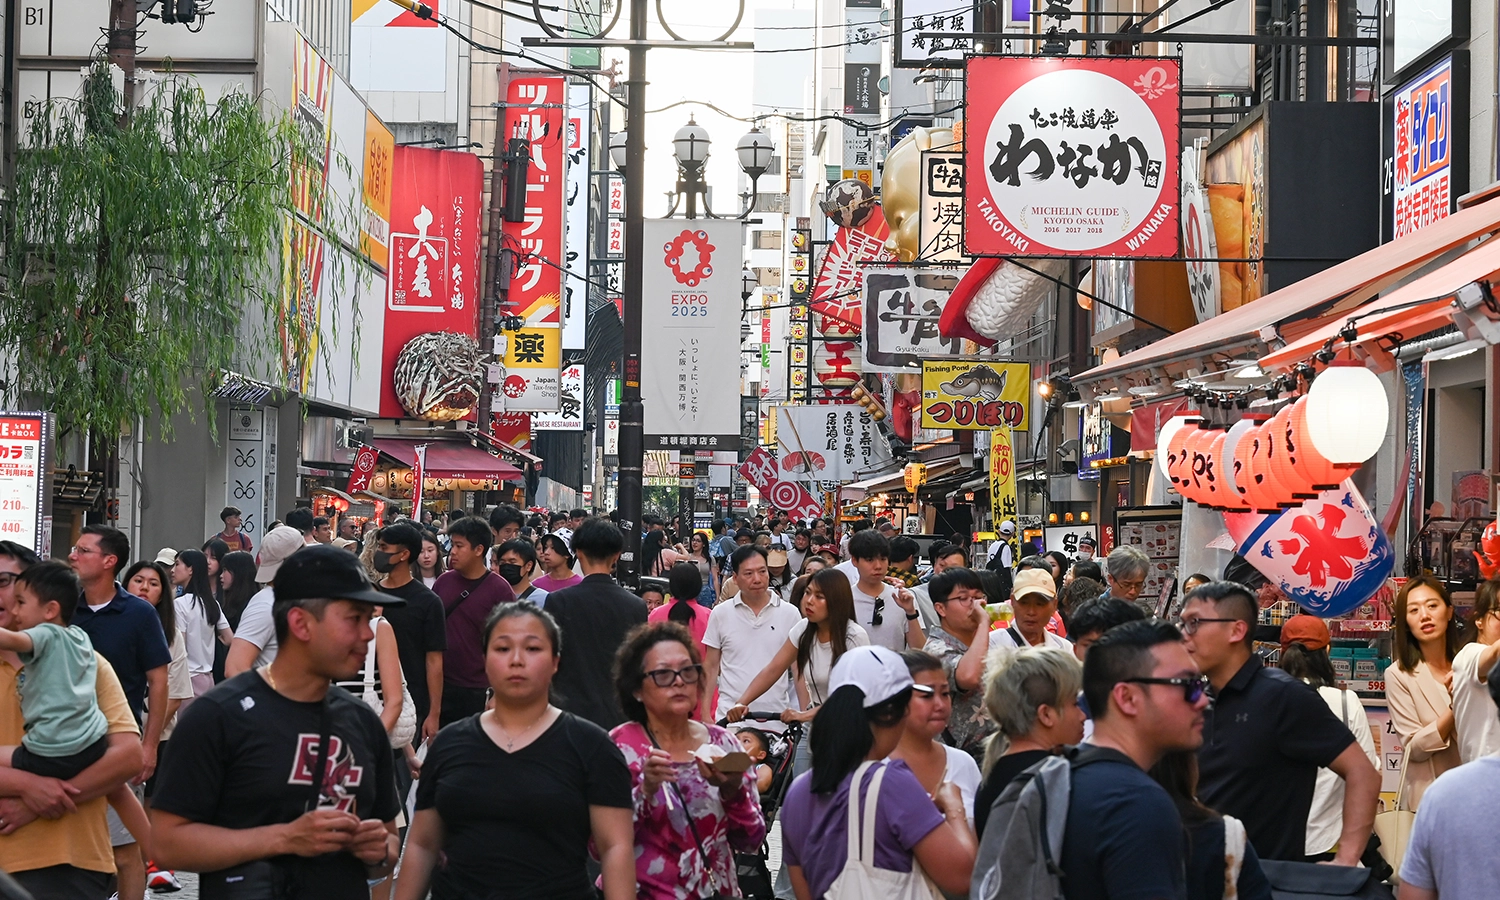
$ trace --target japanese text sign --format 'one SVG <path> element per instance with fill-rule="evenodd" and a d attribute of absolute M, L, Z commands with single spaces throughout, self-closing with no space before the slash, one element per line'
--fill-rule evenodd
<path fill-rule="evenodd" d="M 974 6 L 964 6 L 951 0 L 896 0 L 896 34 L 894 68 L 961 67 L 963 55 L 973 51 L 972 40 L 968 35 L 976 30 L 977 15 Z M 954 37 L 923 36 L 931 32 L 952 32 Z"/>
<path fill-rule="evenodd" d="M 740 356 L 742 238 L 738 221 L 705 219 L 691 221 L 663 219 L 644 222 L 643 321 L 651 323 L 649 351 L 641 356 L 641 384 L 644 407 L 645 444 L 648 449 L 738 449 L 740 440 L 740 389 L 738 367 L 725 368 Z"/>
<path fill-rule="evenodd" d="M 960 262 L 966 259 L 962 247 L 964 181 L 965 172 L 963 155 L 959 152 L 922 151 L 921 159 L 920 215 L 918 233 L 918 258 L 925 262 Z"/>
<path fill-rule="evenodd" d="M 966 61 L 966 170 L 969 175 L 964 206 L 964 245 L 969 254 L 1162 258 L 1178 254 L 1180 107 L 1180 60 L 1162 58 L 970 56 Z"/>
<path fill-rule="evenodd" d="M 1453 62 L 1450 56 L 1433 66 L 1416 79 L 1397 90 L 1394 95 L 1394 150 L 1393 237 L 1400 237 L 1448 216 L 1453 205 L 1452 176 L 1454 147 Z M 1458 115 L 1467 115 L 1467 110 L 1459 110 Z"/>
<path fill-rule="evenodd" d="M 971 361 L 924 361 L 922 371 L 921 428 L 928 429 L 976 430 L 1003 428 L 1027 431 L 1029 424 L 1030 365 L 1026 363 L 1000 362 L 977 362 Z"/>
<path fill-rule="evenodd" d="M 1017 511 L 1017 497 L 1015 477 L 1015 464 L 1010 428 L 998 428 L 991 431 L 989 467 L 989 488 L 993 525 L 998 529 L 999 523 L 1008 520 L 1014 522 Z"/>
<path fill-rule="evenodd" d="M 51 549 L 51 519 L 52 491 L 51 478 L 54 419 L 49 412 L 0 412 L 0 537 L 30 548 L 43 557 L 49 556 Z"/>
<path fill-rule="evenodd" d="M 374 474 L 378 458 L 378 452 L 375 448 L 361 444 L 356 454 L 348 483 L 345 492 L 352 493 L 356 491 L 369 490 L 372 478 Z"/>
<path fill-rule="evenodd" d="M 585 388 L 584 365 L 574 364 L 564 368 L 561 373 L 559 395 L 559 410 L 554 413 L 534 413 L 531 418 L 532 427 L 536 430 L 567 431 L 582 431 L 584 427 L 584 392 Z"/>
<path fill-rule="evenodd" d="M 994 348 L 982 348 L 959 337 L 944 337 L 939 330 L 940 317 L 959 279 L 959 273 L 951 269 L 890 265 L 867 265 L 863 270 L 862 294 L 864 306 L 863 355 L 865 372 L 918 372 L 924 359 L 965 359 L 992 354 Z"/>
<path fill-rule="evenodd" d="M 755 487 L 765 502 L 799 520 L 820 516 L 824 507 L 806 489 L 796 482 L 779 480 L 777 458 L 764 447 L 757 447 L 737 469 L 746 482 Z"/>
<path fill-rule="evenodd" d="M 478 306 L 479 216 L 484 172 L 479 158 L 468 153 L 396 145 L 393 154 L 390 248 L 382 350 L 380 416 L 390 418 L 408 417 L 397 398 L 393 378 L 397 356 L 408 341 L 423 333 L 452 332 L 472 337 L 476 335 Z"/>
<path fill-rule="evenodd" d="M 775 439 L 780 455 L 780 479 L 792 481 L 852 481 L 867 478 L 895 467 L 889 446 L 866 409 L 857 405 L 809 405 L 805 406 L 779 406 L 775 409 L 776 425 Z"/>
<path fill-rule="evenodd" d="M 502 223 L 507 244 L 518 252 L 503 315 L 521 317 L 524 327 L 508 334 L 505 361 L 506 377 L 501 386 L 507 411 L 549 412 L 558 410 L 561 349 L 563 271 L 565 258 L 564 231 L 567 144 L 566 109 L 566 79 L 562 76 L 525 74 L 512 70 L 508 83 L 502 139 L 521 138 L 530 142 L 530 161 L 523 221 Z"/>
<path fill-rule="evenodd" d="M 1097 527 L 1091 524 L 1082 524 L 1078 525 L 1049 526 L 1044 529 L 1044 552 L 1061 552 L 1071 558 L 1077 553 L 1081 539 L 1087 537 L 1097 543 Z"/>
<path fill-rule="evenodd" d="M 388 246 L 390 229 L 394 144 L 393 134 L 374 114 L 367 111 L 366 120 L 362 188 L 362 201 L 363 209 L 360 238 L 360 248 L 374 264 L 383 268 L 388 266 Z"/>
<path fill-rule="evenodd" d="M 563 278 L 563 348 L 569 350 L 581 350 L 585 348 L 588 285 L 590 221 L 590 142 L 593 129 L 592 84 L 583 83 L 569 85 L 566 158 L 567 176 L 565 198 L 565 266 L 568 272 Z"/>

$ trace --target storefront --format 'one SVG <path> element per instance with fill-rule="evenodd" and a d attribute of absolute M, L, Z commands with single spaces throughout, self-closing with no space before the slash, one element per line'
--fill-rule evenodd
<path fill-rule="evenodd" d="M 439 513 L 463 510 L 483 512 L 482 505 L 492 492 L 498 492 L 507 502 L 518 503 L 517 494 L 524 500 L 524 476 L 521 469 L 492 452 L 475 446 L 456 432 L 455 438 L 376 437 L 370 442 L 382 455 L 371 481 L 369 495 L 409 508 L 414 500 L 419 448 L 423 448 L 421 502 L 423 510 Z"/>

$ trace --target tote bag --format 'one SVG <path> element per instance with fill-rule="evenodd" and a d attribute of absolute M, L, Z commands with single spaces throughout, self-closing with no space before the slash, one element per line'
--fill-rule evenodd
<path fill-rule="evenodd" d="M 857 768 L 850 783 L 847 826 L 847 859 L 843 869 L 825 894 L 825 900 L 942 900 L 942 896 L 927 878 L 914 857 L 910 873 L 877 868 L 874 862 L 878 799 L 887 764 L 866 761 Z M 858 809 L 858 788 L 868 770 L 878 764 L 865 796 L 865 807 L 862 828 Z"/>
<path fill-rule="evenodd" d="M 1379 851 L 1388 863 L 1399 873 L 1411 834 L 1415 818 L 1415 812 L 1404 808 L 1406 779 L 1410 758 L 1410 745 L 1403 754 L 1401 775 L 1393 809 L 1376 815 L 1373 828 L 1380 840 Z"/>
<path fill-rule="evenodd" d="M 389 736 L 392 749 L 400 749 L 410 744 L 415 737 L 417 724 L 414 703 L 406 686 L 404 672 L 401 683 L 402 691 L 401 709 L 395 726 Z M 376 691 L 376 640 L 372 639 L 368 644 L 366 661 L 362 673 L 363 688 L 362 700 L 379 715 L 383 708 L 383 702 Z M 378 617 L 372 620 L 372 632 L 377 631 L 383 619 Z"/>

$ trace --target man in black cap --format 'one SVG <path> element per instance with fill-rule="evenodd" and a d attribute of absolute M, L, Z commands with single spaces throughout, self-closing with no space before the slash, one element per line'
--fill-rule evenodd
<path fill-rule="evenodd" d="M 181 716 L 161 772 L 153 804 L 153 853 L 160 866 L 201 872 L 204 896 L 223 896 L 226 889 L 263 892 L 243 895 L 326 900 L 368 900 L 368 881 L 386 878 L 400 853 L 394 822 L 398 809 L 391 748 L 380 719 L 362 700 L 329 683 L 354 678 L 362 669 L 373 633 L 370 624 L 373 606 L 402 607 L 406 600 L 373 590 L 356 556 L 329 545 L 310 545 L 284 561 L 275 581 L 273 615 L 280 648 L 274 662 L 224 681 L 191 704 Z"/>

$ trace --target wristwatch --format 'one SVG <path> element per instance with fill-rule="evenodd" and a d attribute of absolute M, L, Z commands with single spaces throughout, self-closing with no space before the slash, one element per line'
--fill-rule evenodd
<path fill-rule="evenodd" d="M 915 611 L 906 614 L 906 620 L 914 620 L 919 618 L 920 613 Z"/>

